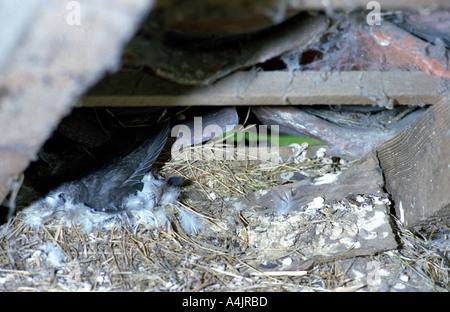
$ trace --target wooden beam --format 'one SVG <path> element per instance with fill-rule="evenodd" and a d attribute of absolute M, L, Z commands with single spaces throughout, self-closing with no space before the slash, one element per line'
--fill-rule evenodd
<path fill-rule="evenodd" d="M 450 151 L 449 121 L 450 117 L 450 97 L 447 97 L 429 109 L 415 122 L 409 126 L 397 136 L 376 149 L 376 153 L 385 178 L 385 188 L 390 194 L 395 205 L 396 216 L 404 226 L 410 229 L 421 223 L 425 225 L 434 219 L 439 219 L 448 225 L 450 224 L 450 195 L 449 191 L 450 179 L 450 168 L 448 162 Z"/>
<path fill-rule="evenodd" d="M 314 9 L 318 10 L 329 9 L 356 9 L 354 8 L 366 9 L 369 2 L 368 0 L 327 0 L 323 1 L 311 0 L 295 0 L 290 2 L 292 6 L 301 7 L 307 9 Z M 444 8 L 450 8 L 450 2 L 447 0 L 378 0 L 377 2 L 379 3 L 382 10 L 403 9 L 414 9 L 427 8 L 431 9 Z"/>
<path fill-rule="evenodd" d="M 268 71 L 264 72 L 240 71 L 222 79 L 210 86 L 186 86 L 167 81 L 145 73 L 137 73 L 125 72 L 110 76 L 104 79 L 81 99 L 77 106 L 91 107 L 96 106 L 122 107 L 145 106 L 179 106 L 202 105 L 268 105 L 301 104 L 307 105 L 322 104 L 337 105 L 341 104 L 350 105 L 373 104 L 386 105 L 394 103 L 406 105 L 419 104 L 434 104 L 444 97 L 450 89 L 450 80 L 426 74 L 420 71 L 414 72 L 399 71 L 379 72 L 352 71 L 346 72 L 318 72 L 314 71 L 296 72 L 294 75 L 286 71 Z"/>

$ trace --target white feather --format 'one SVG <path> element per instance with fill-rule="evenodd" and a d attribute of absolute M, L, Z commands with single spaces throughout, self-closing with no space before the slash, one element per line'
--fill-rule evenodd
<path fill-rule="evenodd" d="M 66 259 L 67 258 L 63 251 L 60 247 L 56 245 L 51 242 L 47 242 L 47 243 L 40 245 L 39 248 L 42 252 L 43 253 L 39 256 L 44 260 L 50 265 L 54 267 L 60 267 Z"/>
<path fill-rule="evenodd" d="M 201 229 L 203 229 L 205 225 L 204 224 L 194 213 L 192 213 L 180 208 L 178 208 L 178 222 L 179 220 L 181 226 L 186 233 L 190 234 L 194 234 L 198 233 Z"/>
<path fill-rule="evenodd" d="M 180 193 L 180 189 L 176 187 L 170 186 L 166 186 L 165 190 L 160 200 L 159 204 L 162 206 L 170 206 L 174 205 Z"/>
<path fill-rule="evenodd" d="M 291 189 L 282 189 L 275 193 L 274 197 L 276 201 L 277 205 L 277 210 L 276 208 L 277 215 L 283 215 L 287 214 L 295 208 L 294 196 Z"/>
<path fill-rule="evenodd" d="M 81 226 L 86 233 L 91 233 L 95 227 L 104 230 L 111 230 L 118 224 L 124 221 L 130 222 L 133 227 L 137 230 L 138 225 L 142 224 L 151 228 L 169 228 L 172 218 L 170 214 L 165 208 L 168 206 L 176 207 L 177 199 L 180 193 L 180 189 L 174 186 L 166 185 L 163 180 L 156 180 L 150 172 L 141 180 L 144 184 L 143 189 L 135 194 L 131 195 L 124 199 L 125 211 L 114 214 L 104 212 L 94 211 L 83 204 L 73 204 L 70 196 L 66 196 L 66 202 L 60 198 L 61 189 L 50 193 L 44 198 L 34 203 L 24 211 L 24 220 L 26 224 L 33 228 L 40 228 L 44 222 L 56 214 L 59 219 L 69 226 L 73 224 Z M 184 212 L 184 209 L 180 214 L 180 222 L 187 233 L 196 233 L 201 227 L 200 223 L 193 214 Z"/>

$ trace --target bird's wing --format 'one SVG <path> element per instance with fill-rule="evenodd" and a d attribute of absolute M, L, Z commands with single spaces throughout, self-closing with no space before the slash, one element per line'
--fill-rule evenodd
<path fill-rule="evenodd" d="M 90 194 L 85 201 L 86 205 L 98 211 L 116 212 L 124 209 L 121 205 L 124 198 L 142 189 L 143 185 L 141 181 L 144 176 L 149 170 L 156 159 L 159 155 L 167 140 L 170 128 L 167 123 L 158 134 L 154 137 L 145 141 L 142 145 L 128 155 L 116 161 L 111 162 L 109 165 L 83 178 L 82 181 Z"/>
<path fill-rule="evenodd" d="M 168 138 L 170 128 L 168 123 L 166 123 L 160 133 L 149 142 L 146 144 L 149 144 L 147 151 L 147 156 L 142 160 L 140 164 L 134 172 L 123 182 L 122 186 L 130 186 L 135 184 L 140 183 L 145 174 L 149 171 L 152 166 L 154 162 L 158 157 L 162 150 Z"/>

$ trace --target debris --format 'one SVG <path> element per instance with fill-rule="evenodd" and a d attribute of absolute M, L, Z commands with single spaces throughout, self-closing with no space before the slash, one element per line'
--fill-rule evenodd
<path fill-rule="evenodd" d="M 280 125 L 280 132 L 293 135 L 304 135 L 324 141 L 334 153 L 355 157 L 361 157 L 373 149 L 392 138 L 414 121 L 427 109 L 424 108 L 416 109 L 397 107 L 392 110 L 383 110 L 370 112 L 358 112 L 358 107 L 335 109 L 332 114 L 324 111 L 323 109 L 291 107 L 256 107 L 251 110 L 262 123 L 267 125 L 274 124 Z"/>
<path fill-rule="evenodd" d="M 329 183 L 314 183 L 314 181 L 306 180 L 251 193 L 229 202 L 228 207 L 239 211 L 248 223 L 246 230 L 249 244 L 258 248 L 263 255 L 256 262 L 264 261 L 274 263 L 288 254 L 293 250 L 299 250 L 301 255 L 296 259 L 298 263 L 309 263 L 309 261 L 326 261 L 330 259 L 342 258 L 372 254 L 398 247 L 390 223 L 389 209 L 390 203 L 388 196 L 382 189 L 383 181 L 377 161 L 372 152 L 350 168 L 344 171 Z M 363 201 L 358 197 L 359 202 L 353 198 L 357 196 L 362 196 Z M 283 214 L 279 213 L 282 208 Z"/>
<path fill-rule="evenodd" d="M 150 20 L 144 24 L 141 30 L 125 49 L 123 63 L 126 69 L 134 71 L 149 68 L 158 76 L 186 85 L 208 85 L 233 72 L 268 60 L 294 48 L 304 48 L 328 29 L 328 18 L 324 15 L 310 15 L 305 12 L 279 25 L 253 33 L 246 34 L 234 37 L 208 39 L 184 38 L 179 35 L 174 39 L 167 33 L 161 34 L 161 30 Z"/>
<path fill-rule="evenodd" d="M 384 22 L 381 26 L 373 27 L 372 30 L 372 34 L 377 41 L 378 42 L 389 42 L 383 46 L 387 57 L 396 55 L 406 60 L 411 64 L 415 64 L 416 67 L 428 74 L 448 79 L 450 78 L 450 60 L 447 56 L 447 53 L 444 46 L 439 46 L 438 41 L 434 46 L 418 38 L 388 22 Z M 395 41 L 391 39 L 395 37 Z"/>
<path fill-rule="evenodd" d="M 448 282 L 448 268 L 441 266 L 448 252 L 444 232 L 436 230 L 428 242 L 415 243 L 419 239 L 399 226 L 403 247 L 398 251 L 389 224 L 388 201 L 383 193 L 378 193 L 381 181 L 375 158 L 370 158 L 375 169 L 370 173 L 352 166 L 361 166 L 366 170 L 369 162 L 357 162 L 338 159 L 322 147 L 302 147 L 301 158 L 283 156 L 285 161 L 278 164 L 254 161 L 231 161 L 209 159 L 193 161 L 172 160 L 165 165 L 162 171 L 166 176 L 180 175 L 192 183 L 182 186 L 179 200 L 183 204 L 179 208 L 189 214 L 188 219 L 178 218 L 178 208 L 162 210 L 161 218 L 171 219 L 166 213 L 174 216 L 172 229 L 165 227 L 154 230 L 145 223 L 154 221 L 132 211 L 136 218 L 142 217 L 138 226 L 125 219 L 115 219 L 114 228 L 103 230 L 98 226 L 85 233 L 84 226 L 71 222 L 68 214 L 60 211 L 42 220 L 40 228 L 32 229 L 25 222 L 27 215 L 21 211 L 14 219 L 0 227 L 0 247 L 6 253 L 0 253 L 0 288 L 7 290 L 16 290 L 22 287 L 35 290 L 147 290 L 174 291 L 203 290 L 210 291 L 237 290 L 284 291 L 371 290 L 396 290 L 395 285 L 402 282 L 406 289 L 445 290 L 444 283 Z M 303 177 L 301 181 L 277 186 L 286 182 L 277 178 L 281 172 L 300 172 Z M 54 264 L 61 264 L 56 271 L 43 257 L 44 251 L 61 251 L 54 246 L 59 246 L 67 259 L 57 252 Z M 277 212 L 277 189 L 284 192 L 284 200 L 290 207 L 281 213 Z M 364 192 L 352 195 L 356 185 L 361 188 L 367 185 Z M 83 211 L 84 218 L 96 221 L 94 216 Z M 176 222 L 185 222 L 194 226 L 189 230 L 189 225 L 177 226 Z M 249 203 L 259 197 L 259 206 Z M 308 217 L 306 223 L 299 222 L 302 217 Z M 48 280 L 54 277 L 56 282 L 49 285 Z M 291 147 L 292 156 L 299 151 Z M 208 200 L 208 196 L 213 193 L 214 200 Z M 212 282 L 219 277 L 222 283 Z M 330 182 L 317 185 L 317 181 Z M 421 260 L 413 265 L 414 258 Z"/>
<path fill-rule="evenodd" d="M 433 44 L 437 44 L 437 40 L 441 40 L 446 48 L 450 50 L 450 35 L 448 31 L 450 28 L 450 10 L 441 9 L 441 10 L 413 12 L 397 12 L 384 18 L 388 20 L 399 27 Z"/>

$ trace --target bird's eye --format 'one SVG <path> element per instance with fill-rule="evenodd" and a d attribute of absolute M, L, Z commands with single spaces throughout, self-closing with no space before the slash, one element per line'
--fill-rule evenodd
<path fill-rule="evenodd" d="M 64 204 L 66 201 L 65 193 L 60 193 L 58 196 L 59 199 L 63 200 Z"/>

